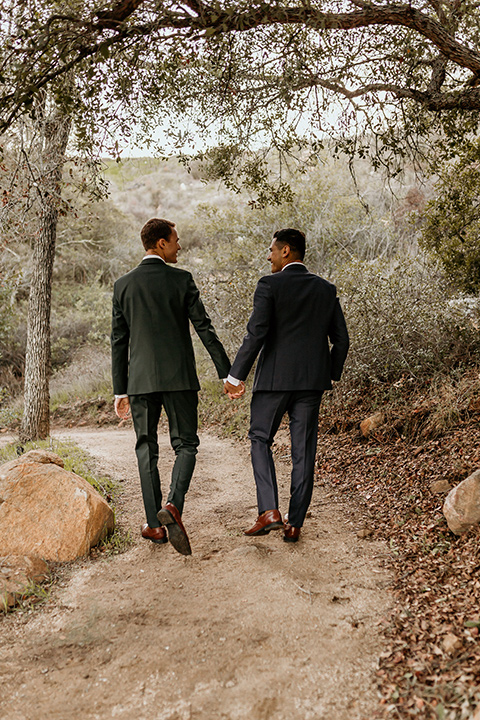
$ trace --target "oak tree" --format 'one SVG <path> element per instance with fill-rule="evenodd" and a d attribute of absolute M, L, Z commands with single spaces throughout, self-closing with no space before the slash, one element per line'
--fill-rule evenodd
<path fill-rule="evenodd" d="M 23 115 L 42 125 L 42 102 L 46 96 L 56 122 L 45 124 L 45 151 L 55 139 L 56 149 L 45 162 L 53 162 L 40 216 L 54 224 L 60 179 L 58 151 L 65 151 L 70 126 L 78 149 L 88 152 L 94 147 L 120 152 L 122 140 L 131 135 L 144 142 L 154 142 L 156 127 L 163 125 L 177 153 L 201 135 L 216 147 L 202 154 L 212 175 L 223 178 L 230 187 L 253 189 L 262 203 L 289 193 L 282 175 L 282 163 L 293 157 L 314 160 L 329 136 L 336 149 L 366 157 L 396 173 L 405 157 L 424 162 L 449 161 L 461 150 L 471 147 L 477 134 L 480 103 L 480 11 L 475 0 L 411 0 L 404 2 L 357 0 L 279 0 L 275 2 L 214 0 L 122 0 L 94 5 L 77 0 L 3 0 L 0 24 L 0 132 L 7 132 Z M 38 283 L 46 292 L 35 312 L 47 306 L 54 242 L 45 235 Z M 276 187 L 270 181 L 272 148 L 277 170 Z M 33 362 L 44 363 L 48 377 L 48 351 Z M 47 316 L 40 321 L 48 328 Z"/>
<path fill-rule="evenodd" d="M 232 2 L 228 0 L 123 0 L 91 7 L 75 0 L 67 1 L 60 12 L 45 2 L 11 3 L 16 13 L 22 7 L 22 23 L 8 36 L 8 2 L 2 26 L 5 41 L 0 56 L 1 105 L 0 128 L 7 128 L 19 114 L 32 108 L 35 95 L 73 68 L 90 101 L 91 111 L 102 108 L 106 120 L 115 103 L 127 100 L 131 110 L 123 113 L 124 130 L 138 120 L 141 107 L 145 132 L 151 131 L 156 110 L 168 122 L 180 145 L 189 139 L 184 126 L 192 119 L 194 131 L 214 131 L 225 148 L 245 149 L 255 138 L 256 148 L 271 143 L 287 150 L 307 136 L 314 150 L 329 131 L 351 151 L 374 155 L 378 163 L 390 164 L 398 154 L 421 152 L 424 138 L 439 137 L 447 154 L 476 132 L 480 105 L 480 53 L 478 49 L 480 12 L 474 0 L 411 0 L 407 2 L 371 2 L 367 0 L 279 0 L 275 2 Z M 236 152 L 225 153 L 223 172 L 228 177 Z M 58 100 L 73 109 L 72 97 L 64 95 Z"/>

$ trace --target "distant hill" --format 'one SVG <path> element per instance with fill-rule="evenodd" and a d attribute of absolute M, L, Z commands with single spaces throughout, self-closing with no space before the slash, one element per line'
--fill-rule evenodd
<path fill-rule="evenodd" d="M 213 205 L 220 209 L 228 207 L 234 198 L 236 203 L 239 199 L 219 182 L 205 182 L 196 168 L 190 172 L 178 160 L 172 159 L 167 161 L 153 158 L 133 158 L 120 162 L 106 161 L 105 177 L 109 184 L 111 201 L 126 215 L 131 217 L 139 231 L 143 224 L 152 217 L 162 217 L 177 223 L 181 234 L 181 238 L 185 247 L 196 244 L 200 241 L 199 233 L 195 229 L 195 214 L 199 205 Z"/>

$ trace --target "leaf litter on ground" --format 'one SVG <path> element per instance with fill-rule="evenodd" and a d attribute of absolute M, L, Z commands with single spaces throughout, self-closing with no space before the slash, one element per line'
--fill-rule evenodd
<path fill-rule="evenodd" d="M 409 441 L 388 429 L 378 431 L 368 439 L 363 438 L 356 427 L 332 433 L 332 424 L 320 429 L 317 465 L 317 482 L 344 499 L 346 495 L 357 507 L 366 532 L 359 532 L 359 537 L 383 539 L 390 549 L 386 561 L 393 576 L 394 605 L 389 617 L 384 620 L 382 629 L 386 647 L 379 658 L 377 674 L 379 697 L 378 718 L 421 718 L 427 720 L 468 720 L 480 704 L 480 528 L 475 528 L 459 537 L 451 533 L 441 510 L 446 493 L 434 494 L 429 487 L 437 480 L 447 480 L 452 487 L 480 467 L 480 423 L 471 420 L 435 439 Z"/>

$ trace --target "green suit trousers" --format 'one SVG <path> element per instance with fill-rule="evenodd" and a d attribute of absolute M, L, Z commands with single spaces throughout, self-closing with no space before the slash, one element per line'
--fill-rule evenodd
<path fill-rule="evenodd" d="M 197 433 L 198 422 L 197 418 L 198 394 L 197 390 L 181 390 L 149 393 L 129 396 L 132 417 L 137 439 L 135 448 L 147 521 L 148 525 L 152 528 L 161 526 L 156 515 L 162 507 L 162 495 L 158 464 L 159 453 L 158 442 L 158 424 L 163 407 L 168 418 L 170 441 L 176 456 L 172 472 L 170 488 L 167 501 L 172 503 L 181 514 L 183 510 L 185 495 L 188 490 L 195 465 L 199 439 Z"/>

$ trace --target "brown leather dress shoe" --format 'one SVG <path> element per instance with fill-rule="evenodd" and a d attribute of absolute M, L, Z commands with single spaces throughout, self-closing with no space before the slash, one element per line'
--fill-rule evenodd
<path fill-rule="evenodd" d="M 161 527 L 155 528 L 150 528 L 148 524 L 144 524 L 141 529 L 141 534 L 143 538 L 150 540 L 155 543 L 159 544 L 163 544 L 168 542 L 167 534 L 165 528 Z"/>
<path fill-rule="evenodd" d="M 180 554 L 187 555 L 191 555 L 192 553 L 187 533 L 183 525 L 179 511 L 172 503 L 168 502 L 157 514 L 158 520 L 167 528 L 168 538 L 173 546 Z"/>
<path fill-rule="evenodd" d="M 248 530 L 243 532 L 245 535 L 250 536 L 264 535 L 275 529 L 280 529 L 284 527 L 280 512 L 276 509 L 266 511 L 258 516 L 256 523 Z"/>
<path fill-rule="evenodd" d="M 297 542 L 299 538 L 300 534 L 301 528 L 297 528 L 290 525 L 286 523 L 284 530 L 284 538 L 283 538 L 285 542 Z"/>

